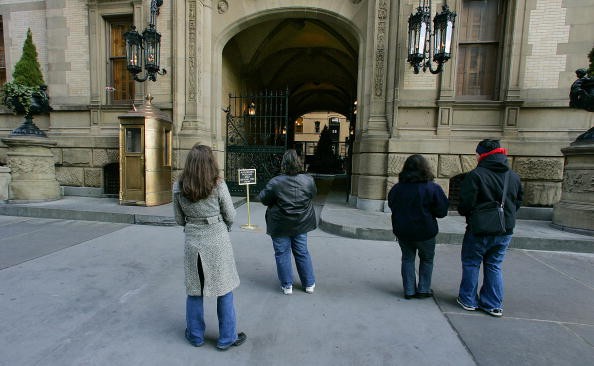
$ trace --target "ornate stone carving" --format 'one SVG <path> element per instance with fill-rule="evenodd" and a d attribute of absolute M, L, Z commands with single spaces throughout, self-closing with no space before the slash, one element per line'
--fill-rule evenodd
<path fill-rule="evenodd" d="M 376 47 L 375 58 L 375 96 L 382 96 L 383 92 L 384 82 L 385 47 L 386 29 L 386 20 L 388 13 L 388 3 L 384 0 L 380 0 L 377 11 Z"/>
<path fill-rule="evenodd" d="M 514 164 L 514 169 L 523 179 L 546 180 L 563 180 L 563 168 L 564 162 L 563 158 L 536 158 L 516 157 Z"/>
<path fill-rule="evenodd" d="M 403 166 L 406 159 L 409 155 L 403 154 L 389 154 L 388 159 L 388 175 L 397 177 L 400 172 L 401 171 Z"/>
<path fill-rule="evenodd" d="M 53 157 L 36 157 L 35 159 L 31 159 L 31 157 L 21 156 L 8 156 L 8 164 L 12 171 L 12 176 L 20 176 L 30 174 L 34 174 L 37 176 L 53 175 L 54 169 L 54 161 Z"/>
<path fill-rule="evenodd" d="M 196 29 L 196 24 L 197 20 L 196 17 L 197 5 L 195 0 L 188 3 L 188 33 L 187 38 L 188 76 L 187 78 L 188 82 L 188 91 L 187 95 L 188 101 L 196 101 Z"/>
<path fill-rule="evenodd" d="M 227 1 L 223 0 L 220 0 L 217 5 L 217 9 L 219 14 L 223 14 L 223 13 L 227 12 L 229 5 Z"/>
<path fill-rule="evenodd" d="M 594 193 L 594 172 L 590 170 L 571 170 L 564 173 L 564 187 L 565 191 L 574 193 L 575 192 L 581 193 L 585 193 L 589 192 Z"/>
<path fill-rule="evenodd" d="M 56 177 L 58 181 L 61 185 L 74 186 L 83 186 L 84 180 L 84 168 L 56 167 Z"/>
<path fill-rule="evenodd" d="M 462 166 L 458 155 L 439 155 L 439 177 L 452 177 L 462 173 Z"/>
<path fill-rule="evenodd" d="M 561 183 L 553 182 L 524 182 L 524 198 L 523 205 L 540 206 L 551 206 L 559 201 L 561 197 Z"/>

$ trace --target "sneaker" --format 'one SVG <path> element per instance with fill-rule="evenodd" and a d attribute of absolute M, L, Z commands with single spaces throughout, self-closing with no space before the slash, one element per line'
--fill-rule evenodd
<path fill-rule="evenodd" d="M 310 286 L 305 287 L 305 292 L 309 294 L 313 294 L 315 289 L 315 283 Z"/>
<path fill-rule="evenodd" d="M 459 297 L 456 300 L 459 305 L 465 310 L 470 311 L 475 311 L 476 309 L 476 307 L 470 306 L 467 305 L 462 302 Z"/>
<path fill-rule="evenodd" d="M 292 293 L 292 286 L 284 287 L 281 286 L 281 289 L 285 295 L 291 295 Z"/>
<path fill-rule="evenodd" d="M 502 309 L 498 308 L 492 309 L 484 309 L 482 308 L 480 309 L 492 316 L 497 317 L 502 317 L 503 314 Z"/>
<path fill-rule="evenodd" d="M 224 346 L 220 345 L 217 344 L 216 348 L 221 351 L 225 351 L 232 347 L 230 346 L 235 346 L 235 347 L 239 346 L 245 342 L 247 338 L 247 336 L 245 333 L 241 332 L 238 335 L 237 339 L 234 343 L 227 345 Z"/>

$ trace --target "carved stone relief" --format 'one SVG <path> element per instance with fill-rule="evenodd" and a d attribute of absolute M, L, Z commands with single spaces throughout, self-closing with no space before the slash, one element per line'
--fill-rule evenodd
<path fill-rule="evenodd" d="M 590 192 L 594 192 L 594 172 L 587 170 L 571 170 L 564 173 L 564 191 L 575 193 L 573 192 L 583 193 Z"/>
<path fill-rule="evenodd" d="M 223 0 L 220 0 L 217 5 L 217 9 L 219 14 L 223 14 L 223 13 L 227 12 L 229 5 L 227 1 Z"/>
<path fill-rule="evenodd" d="M 375 96 L 382 96 L 384 84 L 384 76 L 385 72 L 384 68 L 385 54 L 386 22 L 388 11 L 388 6 L 386 1 L 384 0 L 379 2 L 377 13 L 376 47 L 375 58 Z"/>

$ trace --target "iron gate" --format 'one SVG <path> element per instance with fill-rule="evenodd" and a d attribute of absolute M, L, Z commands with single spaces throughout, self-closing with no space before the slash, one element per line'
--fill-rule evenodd
<path fill-rule="evenodd" d="M 287 148 L 288 96 L 288 91 L 265 91 L 257 95 L 251 96 L 235 96 L 229 95 L 229 105 L 226 111 L 226 153 L 225 172 L 226 182 L 231 193 L 237 195 L 245 194 L 245 186 L 238 186 L 238 169 L 256 169 L 257 176 L 256 184 L 250 187 L 250 194 L 256 194 L 265 186 L 269 179 L 279 174 L 282 157 Z"/>

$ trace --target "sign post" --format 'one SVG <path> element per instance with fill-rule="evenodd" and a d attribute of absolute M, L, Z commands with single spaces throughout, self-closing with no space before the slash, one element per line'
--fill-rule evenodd
<path fill-rule="evenodd" d="M 253 230 L 258 227 L 255 225 L 251 225 L 250 203 L 250 199 L 249 186 L 252 184 L 256 184 L 256 169 L 238 169 L 238 185 L 246 185 L 247 203 L 248 223 L 240 226 L 244 229 Z"/>

